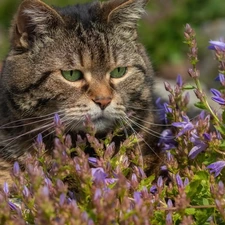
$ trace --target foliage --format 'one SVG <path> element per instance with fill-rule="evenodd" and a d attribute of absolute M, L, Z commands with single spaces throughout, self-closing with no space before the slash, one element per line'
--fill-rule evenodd
<path fill-rule="evenodd" d="M 180 224 L 184 225 L 194 224 L 198 225 L 209 224 L 225 224 L 225 205 L 224 201 L 225 193 L 224 183 L 225 167 L 224 151 L 225 121 L 224 111 L 225 99 L 225 41 L 211 41 L 209 48 L 213 50 L 219 63 L 219 75 L 216 79 L 221 85 L 220 90 L 212 89 L 213 100 L 221 106 L 221 114 L 210 107 L 199 81 L 200 72 L 196 67 L 198 60 L 195 33 L 190 26 L 186 24 L 185 31 L 185 42 L 189 47 L 188 57 L 192 66 L 188 71 L 195 83 L 195 87 L 183 83 L 181 76 L 178 76 L 175 88 L 165 82 L 165 87 L 169 94 L 168 104 L 157 101 L 162 117 L 168 124 L 168 128 L 162 132 L 159 143 L 166 156 L 162 170 L 168 170 L 168 176 L 147 177 L 138 163 L 131 162 L 128 153 L 138 140 L 133 136 L 128 137 L 121 145 L 120 150 L 116 153 L 113 138 L 118 134 L 117 130 L 112 134 L 108 135 L 104 140 L 95 139 L 95 130 L 89 118 L 86 123 L 88 132 L 85 138 L 77 136 L 76 148 L 72 148 L 72 141 L 70 136 L 65 134 L 64 127 L 57 114 L 54 119 L 55 127 L 54 155 L 50 158 L 45 155 L 46 150 L 41 134 L 39 134 L 34 145 L 37 154 L 27 156 L 24 172 L 16 161 L 12 170 L 13 186 L 11 190 L 6 182 L 0 192 L 0 224 L 16 224 L 20 225 L 29 224 L 52 224 L 56 225 L 73 224 L 153 224 Z M 193 89 L 200 102 L 195 105 L 203 111 L 191 120 L 187 115 L 187 106 L 190 96 L 184 91 Z M 95 149 L 96 157 L 89 157 L 83 152 L 88 145 Z M 71 153 L 75 154 L 75 157 L 71 158 Z"/>

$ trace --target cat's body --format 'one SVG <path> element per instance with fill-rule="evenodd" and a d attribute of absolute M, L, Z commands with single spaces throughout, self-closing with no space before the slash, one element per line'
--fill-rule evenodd
<path fill-rule="evenodd" d="M 159 165 L 160 157 L 157 148 L 157 126 L 154 126 L 155 118 L 155 113 L 153 105 L 153 74 L 150 62 L 143 47 L 137 40 L 136 24 L 143 12 L 145 0 L 113 0 L 103 3 L 98 2 L 59 9 L 51 8 L 39 0 L 24 0 L 21 5 L 14 19 L 11 32 L 11 49 L 3 65 L 0 83 L 0 121 L 1 125 L 0 136 L 0 178 L 1 182 L 5 179 L 2 175 L 7 175 L 14 161 L 23 161 L 24 155 L 32 150 L 32 142 L 37 134 L 43 132 L 52 132 L 54 114 L 58 113 L 66 127 L 74 134 L 84 129 L 85 116 L 89 115 L 98 133 L 105 134 L 112 131 L 117 123 L 122 123 L 126 131 L 139 132 L 143 135 L 144 141 L 138 146 L 146 157 L 145 163 L 149 169 L 155 168 Z M 48 135 L 46 139 L 51 139 L 52 135 Z"/>

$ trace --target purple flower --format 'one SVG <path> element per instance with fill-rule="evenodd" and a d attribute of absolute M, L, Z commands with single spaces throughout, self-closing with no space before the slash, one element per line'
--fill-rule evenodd
<path fill-rule="evenodd" d="M 212 89 L 214 88 L 210 89 L 211 93 L 214 95 L 211 99 L 216 102 L 220 104 L 221 105 L 225 105 L 225 99 L 223 97 L 221 92 L 216 89 Z"/>
<path fill-rule="evenodd" d="M 106 185 L 112 184 L 118 181 L 118 179 L 116 178 L 106 178 L 104 181 Z"/>
<path fill-rule="evenodd" d="M 22 192 L 25 197 L 29 197 L 30 192 L 28 188 L 25 186 L 24 187 L 24 188 Z"/>
<path fill-rule="evenodd" d="M 175 179 L 176 177 L 176 182 L 178 186 L 178 187 L 183 188 L 184 184 L 183 186 L 183 182 L 179 174 L 176 174 Z"/>
<path fill-rule="evenodd" d="M 42 195 L 46 197 L 49 197 L 49 190 L 47 186 L 44 186 L 41 191 Z"/>
<path fill-rule="evenodd" d="M 207 144 L 200 140 L 197 141 L 196 140 L 194 144 L 196 145 L 190 150 L 192 151 L 190 151 L 188 156 L 192 159 L 193 159 L 200 153 L 205 150 L 208 146 Z"/>
<path fill-rule="evenodd" d="M 140 206 L 141 200 L 141 193 L 137 191 L 135 191 L 133 195 L 134 196 L 134 200 L 138 206 L 139 204 Z"/>
<path fill-rule="evenodd" d="M 37 140 L 38 145 L 42 146 L 41 145 L 43 144 L 43 140 L 42 135 L 43 134 L 39 133 L 36 140 Z"/>
<path fill-rule="evenodd" d="M 219 181 L 218 184 L 218 191 L 220 195 L 224 195 L 225 191 L 223 182 L 221 181 Z"/>
<path fill-rule="evenodd" d="M 215 177 L 216 177 L 220 174 L 221 170 L 225 167 L 225 161 L 218 161 L 214 163 L 213 163 L 206 167 L 210 170 L 210 173 L 215 173 Z"/>
<path fill-rule="evenodd" d="M 59 203 L 61 207 L 64 203 L 65 203 L 66 197 L 65 193 L 61 193 L 59 199 Z"/>
<path fill-rule="evenodd" d="M 94 196 L 94 200 L 96 200 L 102 197 L 102 193 L 101 189 L 97 188 L 95 191 Z"/>
<path fill-rule="evenodd" d="M 173 223 L 172 219 L 172 215 L 171 211 L 169 211 L 166 216 L 166 224 L 169 224 L 167 225 L 172 224 L 173 224 L 172 221 Z M 170 198 L 167 203 L 168 208 L 172 208 L 173 206 L 173 204 Z"/>
<path fill-rule="evenodd" d="M 19 207 L 15 204 L 14 203 L 9 201 L 8 204 L 11 210 L 16 211 L 20 214 L 21 214 L 21 211 Z"/>
<path fill-rule="evenodd" d="M 182 87 L 183 83 L 181 75 L 178 75 L 176 80 L 176 84 L 180 87 Z"/>
<path fill-rule="evenodd" d="M 97 166 L 98 159 L 94 157 L 88 157 L 88 159 L 89 163 L 90 163 L 95 166 Z"/>
<path fill-rule="evenodd" d="M 4 192 L 7 196 L 9 193 L 9 187 L 7 182 L 4 182 L 3 189 Z"/>
<path fill-rule="evenodd" d="M 219 82 L 223 85 L 225 85 L 225 79 L 224 74 L 220 73 L 219 74 L 215 79 L 215 81 L 221 81 Z"/>
<path fill-rule="evenodd" d="M 157 186 L 156 185 L 152 185 L 150 189 L 150 191 L 153 195 L 154 194 L 157 192 Z"/>
<path fill-rule="evenodd" d="M 173 148 L 175 148 L 176 144 L 176 141 L 174 140 L 174 136 L 171 130 L 169 129 L 165 129 L 160 135 L 160 139 L 158 145 L 163 145 L 162 148 L 164 150 L 169 150 Z"/>
<path fill-rule="evenodd" d="M 59 115 L 56 113 L 54 116 L 54 122 L 55 126 L 61 126 L 62 125 Z"/>
<path fill-rule="evenodd" d="M 211 135 L 207 133 L 203 133 L 203 136 L 206 141 L 210 141 L 211 139 Z"/>
<path fill-rule="evenodd" d="M 209 41 L 210 45 L 211 44 L 208 48 L 211 50 L 217 50 L 217 49 L 221 50 L 225 50 L 225 43 L 221 40 L 219 41 Z"/>
<path fill-rule="evenodd" d="M 16 161 L 13 166 L 13 175 L 15 176 L 19 176 L 20 172 L 20 170 L 19 163 Z"/>
<path fill-rule="evenodd" d="M 163 181 L 162 176 L 159 176 L 158 180 L 157 181 L 157 185 L 158 187 L 162 187 L 163 185 Z"/>
<path fill-rule="evenodd" d="M 185 187 L 189 184 L 189 179 L 186 177 L 183 184 L 184 184 L 184 188 Z"/>
<path fill-rule="evenodd" d="M 107 175 L 104 170 L 103 168 L 99 167 L 97 168 L 91 168 L 91 172 L 92 176 L 95 181 L 104 181 L 106 179 Z"/>
<path fill-rule="evenodd" d="M 203 136 L 206 141 L 201 140 L 198 135 L 194 132 L 193 133 L 192 131 L 190 140 L 193 144 L 193 148 L 190 151 L 188 156 L 192 159 L 193 159 L 201 152 L 206 150 L 208 146 L 208 144 L 206 142 L 209 141 L 211 137 L 210 136 L 210 135 L 206 133 L 205 132 Z"/>
<path fill-rule="evenodd" d="M 160 101 L 161 101 L 161 98 L 158 98 L 155 103 L 156 103 L 156 106 L 159 110 L 159 117 L 160 121 L 165 121 L 166 119 L 165 111 L 164 107 Z"/>
<path fill-rule="evenodd" d="M 184 129 L 181 129 L 179 133 L 177 134 L 177 138 L 178 137 L 191 130 L 195 127 L 194 126 L 190 121 L 190 120 L 187 116 L 183 116 L 183 120 L 185 121 L 181 122 L 175 122 L 171 124 L 175 127 L 182 128 Z"/>

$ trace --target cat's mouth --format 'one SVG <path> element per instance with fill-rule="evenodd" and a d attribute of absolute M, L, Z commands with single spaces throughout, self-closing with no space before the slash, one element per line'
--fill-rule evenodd
<path fill-rule="evenodd" d="M 95 128 L 97 132 L 102 132 L 109 131 L 111 127 L 112 128 L 114 123 L 112 119 L 109 119 L 111 118 L 103 114 L 96 116 L 93 118 L 91 118 L 92 123 L 93 123 Z"/>

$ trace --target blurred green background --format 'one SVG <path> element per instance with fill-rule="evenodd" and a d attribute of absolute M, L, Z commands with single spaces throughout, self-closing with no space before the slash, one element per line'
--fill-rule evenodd
<path fill-rule="evenodd" d="M 199 66 L 205 78 L 206 82 L 212 72 L 216 76 L 214 69 L 215 65 L 212 54 L 207 49 L 208 41 L 212 39 L 218 39 L 223 36 L 225 37 L 225 0 L 150 0 L 147 7 L 147 13 L 144 18 L 140 23 L 139 30 L 140 38 L 147 49 L 153 64 L 157 76 L 168 78 L 175 78 L 179 72 L 183 77 L 187 76 L 187 72 L 188 64 L 186 55 L 187 53 L 187 48 L 183 43 L 183 32 L 185 24 L 188 23 L 196 30 L 199 50 L 200 63 Z M 0 0 L 0 60 L 2 60 L 5 56 L 9 47 L 8 38 L 8 31 L 12 17 L 21 1 L 22 0 Z M 77 3 L 88 2 L 85 0 L 45 0 L 45 2 L 51 5 L 63 6 Z"/>

